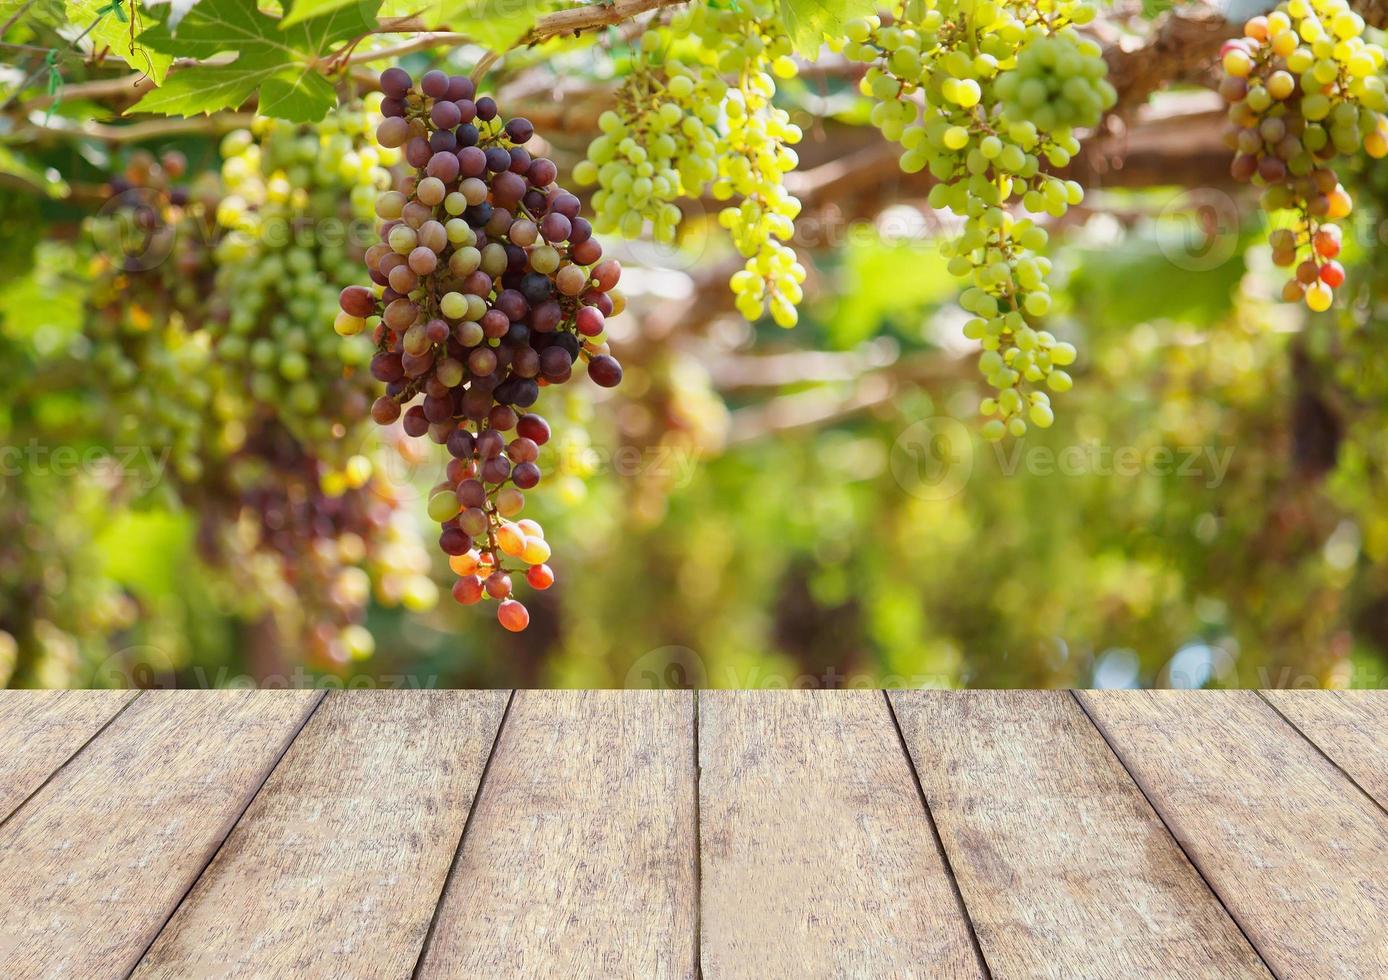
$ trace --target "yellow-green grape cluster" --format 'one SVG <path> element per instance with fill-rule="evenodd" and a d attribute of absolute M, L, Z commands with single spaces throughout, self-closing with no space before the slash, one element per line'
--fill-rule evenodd
<path fill-rule="evenodd" d="M 789 244 L 801 204 L 784 186 L 784 178 L 799 162 L 793 148 L 803 136 L 786 112 L 773 105 L 775 77 L 788 78 L 796 74 L 789 39 L 779 30 L 773 4 L 742 3 L 734 9 L 717 10 L 704 5 L 695 5 L 680 16 L 689 20 L 688 30 L 710 50 L 719 50 L 717 70 L 736 76 L 724 102 L 724 137 L 712 192 L 717 200 L 741 199 L 720 211 L 719 220 L 747 262 L 730 280 L 738 311 L 750 321 L 767 311 L 782 328 L 796 325 L 806 272 Z"/>
<path fill-rule="evenodd" d="M 1027 31 L 1032 35 L 1017 56 L 1015 68 L 998 74 L 994 91 L 1000 100 L 1003 117 L 1011 121 L 1032 123 L 1042 132 L 1054 133 L 1058 130 L 1093 126 L 1116 101 L 1116 91 L 1106 78 L 1107 66 L 1096 43 L 1068 32 L 1052 34 L 1037 25 Z"/>
<path fill-rule="evenodd" d="M 1346 272 L 1337 260 L 1342 236 L 1335 222 L 1351 214 L 1352 202 L 1331 165 L 1339 157 L 1356 153 L 1361 147 L 1374 159 L 1388 155 L 1388 102 L 1383 75 L 1385 49 L 1363 38 L 1365 22 L 1344 0 L 1289 0 L 1267 15 L 1248 20 L 1242 37 L 1227 42 L 1222 49 L 1220 93 L 1230 105 L 1227 143 L 1236 151 L 1230 168 L 1233 178 L 1266 187 L 1261 203 L 1268 212 L 1293 211 L 1290 225 L 1277 228 L 1270 237 L 1275 264 L 1295 270 L 1281 293 L 1286 301 L 1303 300 L 1312 311 L 1325 311 L 1333 303 L 1333 290 L 1343 283 Z"/>
<path fill-rule="evenodd" d="M 937 181 L 928 198 L 932 208 L 946 208 L 965 218 L 964 233 L 946 247 L 951 273 L 968 282 L 960 302 L 973 315 L 964 331 L 984 347 L 979 369 L 999 394 L 983 400 L 980 411 L 989 418 L 981 433 L 990 440 L 1025 433 L 1029 423 L 1045 428 L 1054 420 L 1047 392 L 1066 392 L 1073 382 L 1064 368 L 1075 360 L 1076 350 L 1033 324 L 1050 310 L 1049 261 L 1037 253 L 1047 244 L 1046 230 L 1011 211 L 1018 201 L 1027 212 L 1059 217 L 1084 198 L 1081 186 L 1042 170 L 1066 166 L 1080 147 L 1073 130 L 1095 126 L 1116 98 L 1099 47 L 1074 29 L 1092 20 L 1094 9 L 1080 2 L 951 4 L 927 0 L 906 0 L 889 25 L 874 16 L 847 24 L 844 54 L 869 65 L 860 90 L 875 101 L 871 121 L 904 148 L 900 166 L 908 173 L 927 169 Z"/>
<path fill-rule="evenodd" d="M 649 222 L 656 241 L 672 243 L 682 215 L 674 202 L 682 197 L 696 195 L 717 176 L 717 158 L 720 138 L 716 128 L 727 86 L 720 77 L 686 65 L 675 59 L 658 60 L 667 39 L 662 31 L 652 30 L 643 36 L 640 59 L 617 93 L 617 109 L 604 112 L 598 120 L 602 133 L 589 145 L 587 158 L 573 169 L 574 180 L 583 185 L 599 185 L 593 196 L 595 230 L 601 233 L 619 232 L 627 238 L 639 237 Z"/>
<path fill-rule="evenodd" d="M 730 280 L 738 310 L 750 321 L 768 311 L 777 324 L 794 326 L 806 272 L 789 243 L 801 205 L 785 188 L 784 178 L 799 162 L 793 148 L 803 135 L 786 112 L 773 105 L 777 78 L 791 78 L 796 72 L 790 41 L 780 29 L 775 4 L 758 0 L 722 9 L 696 3 L 679 12 L 668 25 L 648 30 L 642 39 L 641 56 L 619 92 L 617 108 L 600 118 L 602 133 L 589 147 L 588 158 L 573 171 L 578 182 L 600 185 L 593 199 L 598 231 L 615 230 L 633 238 L 650 222 L 657 241 L 674 241 L 681 215 L 674 201 L 682 197 L 697 197 L 708 188 L 717 200 L 730 202 L 718 216 L 746 263 Z"/>
<path fill-rule="evenodd" d="M 369 335 L 354 318 L 338 317 L 338 332 L 324 332 L 319 325 L 337 315 L 339 293 L 345 286 L 367 282 L 361 263 L 372 227 L 376 194 L 391 185 L 390 167 L 400 159 L 399 150 L 378 145 L 365 105 L 339 108 L 313 128 L 258 117 L 251 130 L 236 131 L 224 137 L 222 174 L 227 193 L 217 210 L 217 222 L 228 231 L 217 247 L 218 291 L 224 308 L 218 318 L 217 356 L 245 368 L 250 395 L 325 460 L 341 464 L 357 451 L 369 417 L 371 383 L 366 369 L 374 350 Z M 343 489 L 340 466 L 327 472 L 325 487 Z"/>

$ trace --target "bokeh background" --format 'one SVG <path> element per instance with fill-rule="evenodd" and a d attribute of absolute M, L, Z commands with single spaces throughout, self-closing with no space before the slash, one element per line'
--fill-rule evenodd
<path fill-rule="evenodd" d="M 579 382 L 543 396 L 557 438 L 546 448 L 548 480 L 528 506 L 553 544 L 557 585 L 528 599 L 533 624 L 518 636 L 448 598 L 446 562 L 433 546 L 408 554 L 409 585 L 375 586 L 363 623 L 375 641 L 370 656 L 327 658 L 284 620 L 296 593 L 260 594 L 198 546 L 204 512 L 172 491 L 173 475 L 108 464 L 118 444 L 101 422 L 132 409 L 104 395 L 90 317 L 99 252 L 90 221 L 139 150 L 182 152 L 190 181 L 223 168 L 220 139 L 237 121 L 131 141 L 42 131 L 0 143 L 0 443 L 7 447 L 0 502 L 0 680 L 34 686 L 297 684 L 468 686 L 1374 686 L 1388 680 L 1388 251 L 1388 178 L 1381 167 L 1352 175 L 1358 207 L 1344 237 L 1349 280 L 1339 307 L 1319 316 L 1281 303 L 1254 195 L 1228 185 L 1205 65 L 1173 70 L 1167 89 L 1098 139 L 1082 164 L 1092 193 L 1053 234 L 1055 332 L 1081 349 L 1074 390 L 1056 398 L 1056 426 L 995 446 L 977 438 L 980 382 L 938 241 L 952 226 L 924 204 L 924 188 L 885 166 L 850 78 L 827 71 L 787 85 L 782 97 L 807 132 L 796 189 L 808 206 L 795 244 L 811 271 L 799 325 L 746 324 L 731 308 L 725 284 L 735 256 L 692 201 L 679 247 L 619 243 L 630 309 L 610 331 L 627 379 L 612 392 Z M 565 169 L 580 157 L 615 57 L 605 48 L 498 67 L 495 87 L 536 117 Z M 374 437 L 362 450 L 407 521 L 425 527 L 424 500 L 445 458 Z M 469 66 L 478 52 L 460 46 L 417 62 Z M 63 467 L 51 452 L 61 446 L 106 462 Z M 65 103 L 56 118 L 81 119 L 92 107 Z"/>

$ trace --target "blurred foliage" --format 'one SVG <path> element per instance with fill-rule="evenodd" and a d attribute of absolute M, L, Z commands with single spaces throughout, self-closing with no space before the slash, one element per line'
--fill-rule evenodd
<path fill-rule="evenodd" d="M 1368 274 L 1351 310 L 1312 319 L 1257 301 L 1267 285 L 1236 257 L 1198 276 L 1171 266 L 1147 226 L 1082 229 L 1057 256 L 1067 278 L 1063 327 L 1093 353 L 1053 430 L 998 446 L 975 440 L 968 364 L 951 379 L 905 382 L 868 410 L 740 441 L 744 418 L 780 391 L 718 394 L 718 370 L 677 351 L 633 360 L 631 385 L 577 415 L 584 432 L 556 468 L 585 476 L 533 500 L 539 517 L 563 545 L 555 589 L 536 597 L 532 630 L 509 636 L 452 605 L 428 614 L 372 609 L 377 657 L 351 668 L 358 683 L 464 685 L 633 685 L 699 683 L 717 686 L 956 685 L 1379 685 L 1388 669 L 1388 524 L 1382 391 L 1350 368 L 1343 348 L 1358 343 L 1382 370 L 1383 347 L 1360 335 L 1381 329 L 1373 310 L 1385 278 Z M 229 683 L 269 675 L 303 683 L 313 676 L 286 650 L 257 659 L 257 630 L 198 568 L 189 516 L 104 495 L 99 471 L 72 478 L 6 471 L 2 506 L 7 522 L 0 625 L 37 653 L 14 683 Z M 858 240 L 821 265 L 833 282 L 800 330 L 732 339 L 732 357 L 825 350 L 852 354 L 888 335 L 896 339 L 890 372 L 921 359 L 956 360 L 936 342 L 954 315 L 932 242 Z M 32 269 L 0 289 L 7 388 L 23 387 L 35 366 L 73 340 L 72 247 L 44 244 Z M 23 448 L 27 431 L 61 431 L 72 424 L 70 393 L 7 391 L 4 444 Z M 433 464 L 402 465 L 395 478 L 427 487 Z M 846 381 L 784 387 L 800 396 L 852 387 Z M 1358 268 L 1370 274 L 1379 254 L 1370 250 Z M 719 449 L 726 429 L 739 441 Z"/>
<path fill-rule="evenodd" d="M 1177 191 L 1111 192 L 1055 240 L 1056 333 L 1085 351 L 1053 428 L 996 446 L 977 439 L 974 354 L 958 337 L 963 314 L 928 223 L 880 219 L 814 254 L 805 310 L 795 331 L 723 318 L 699 269 L 720 259 L 706 253 L 692 267 L 629 248 L 632 311 L 611 334 L 628 374 L 617 391 L 546 392 L 539 406 L 558 425 L 542 461 L 548 478 L 529 505 L 555 545 L 556 586 L 530 598 L 531 628 L 517 635 L 448 600 L 429 612 L 370 605 L 375 656 L 332 671 L 279 639 L 198 555 L 197 517 L 166 493 L 132 494 L 105 463 L 56 472 L 54 449 L 110 460 L 82 378 L 60 369 L 82 351 L 89 247 L 79 224 L 91 203 L 0 187 L 0 684 L 75 686 L 262 683 L 448 686 L 1384 686 L 1388 676 L 1388 187 L 1382 166 L 1357 178 L 1358 221 L 1343 253 L 1350 273 L 1342 308 L 1318 315 L 1267 303 L 1277 287 L 1258 226 L 1230 231 L 1221 261 L 1187 248 L 1192 215 L 1167 206 Z M 119 165 L 107 146 L 94 141 L 46 146 L 20 175 L 30 183 L 98 187 Z M 421 519 L 440 458 L 401 457 L 379 446 L 386 477 Z M 189 136 L 167 143 L 188 157 L 190 177 L 219 167 L 214 136 Z M 554 60 L 556 75 L 597 61 L 583 42 Z M 836 91 L 835 114 L 850 119 L 863 103 Z M 808 365 L 803 377 L 779 375 L 770 362 Z M 432 548 L 435 582 L 449 581 L 444 559 Z M 646 332 L 644 322 L 679 322 L 675 332 Z M 679 319 L 679 311 L 708 304 L 706 317 Z M 0 175 L 20 171 L 0 155 Z"/>

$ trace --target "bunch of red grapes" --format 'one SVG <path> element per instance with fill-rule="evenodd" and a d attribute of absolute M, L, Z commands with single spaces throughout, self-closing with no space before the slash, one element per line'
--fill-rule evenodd
<path fill-rule="evenodd" d="M 1291 227 L 1278 228 L 1271 236 L 1274 264 L 1294 271 L 1281 292 L 1285 301 L 1301 301 L 1318 313 L 1332 306 L 1334 291 L 1345 281 L 1345 270 L 1337 259 L 1341 249 L 1340 221 L 1352 212 L 1352 201 L 1333 168 L 1334 161 L 1362 149 L 1375 159 L 1388 153 L 1388 122 L 1380 111 L 1388 105 L 1379 76 L 1385 56 L 1380 47 L 1363 39 L 1364 20 L 1342 0 L 1287 0 L 1275 10 L 1248 20 L 1242 37 L 1225 42 L 1221 51 L 1222 78 L 1218 90 L 1229 105 L 1227 142 L 1235 151 L 1230 170 L 1235 179 L 1265 187 L 1261 205 L 1269 212 L 1294 211 Z"/>
<path fill-rule="evenodd" d="M 498 599 L 497 619 L 510 631 L 526 628 L 530 613 L 512 597 L 512 575 L 523 573 L 533 588 L 548 589 L 554 578 L 542 529 L 533 520 L 515 520 L 541 476 L 536 457 L 551 435 L 545 419 L 529 412 L 543 387 L 568 381 L 576 361 L 586 361 L 588 376 L 603 388 L 618 385 L 623 371 L 605 343 L 605 320 L 623 310 L 618 261 L 606 260 L 576 197 L 557 185 L 557 165 L 524 149 L 535 130 L 526 118 L 501 119 L 494 99 L 477 94 L 472 80 L 431 70 L 415 86 L 408 72 L 392 66 L 379 77 L 384 99 L 377 139 L 385 147 L 401 147 L 412 172 L 377 201 L 381 241 L 367 250 L 366 261 L 375 288 L 350 286 L 341 293 L 342 317 L 359 318 L 374 331 L 373 376 L 387 386 L 371 413 L 382 426 L 400 419 L 407 434 L 445 445 L 451 456 L 443 481 L 430 494 L 429 515 L 442 526 L 439 542 L 458 578 L 452 593 L 462 604 Z"/>

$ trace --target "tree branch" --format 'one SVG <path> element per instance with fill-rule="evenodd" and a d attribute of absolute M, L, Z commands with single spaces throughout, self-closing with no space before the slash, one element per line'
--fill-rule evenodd
<path fill-rule="evenodd" d="M 612 0 L 608 2 L 591 3 L 569 8 L 545 15 L 537 20 L 533 28 L 519 41 L 518 45 L 534 45 L 558 36 L 575 36 L 584 32 L 615 25 L 660 8 L 682 5 L 689 0 Z M 430 25 L 420 15 L 384 19 L 372 33 L 412 33 L 448 30 L 444 25 Z"/>

